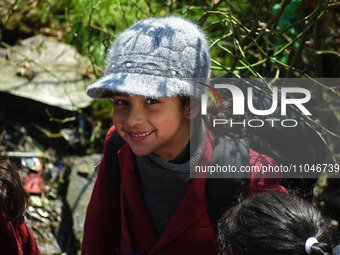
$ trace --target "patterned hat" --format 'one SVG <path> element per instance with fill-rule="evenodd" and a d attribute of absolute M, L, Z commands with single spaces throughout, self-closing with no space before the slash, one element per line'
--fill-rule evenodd
<path fill-rule="evenodd" d="M 209 45 L 204 33 L 199 27 L 191 22 L 179 17 L 167 17 L 163 18 L 149 18 L 138 22 L 120 34 L 112 45 L 106 60 L 106 68 L 103 77 L 93 84 L 89 85 L 87 89 L 87 93 L 90 97 L 97 98 L 112 98 L 113 92 L 125 93 L 135 96 L 140 96 L 153 98 L 172 97 L 178 95 L 194 96 L 198 97 L 202 91 L 196 88 L 195 84 L 198 82 L 208 83 L 210 75 L 210 62 Z"/>

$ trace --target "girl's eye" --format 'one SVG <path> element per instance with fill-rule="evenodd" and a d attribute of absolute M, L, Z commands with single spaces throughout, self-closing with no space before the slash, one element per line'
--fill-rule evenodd
<path fill-rule="evenodd" d="M 121 99 L 116 99 L 118 100 L 114 100 L 114 105 L 126 105 L 129 103 L 125 100 Z"/>
<path fill-rule="evenodd" d="M 146 98 L 146 103 L 149 104 L 155 104 L 159 103 L 159 101 L 155 99 L 149 98 L 147 100 Z"/>

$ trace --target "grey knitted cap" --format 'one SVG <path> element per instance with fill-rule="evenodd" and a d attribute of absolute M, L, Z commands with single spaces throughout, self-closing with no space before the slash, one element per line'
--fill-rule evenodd
<path fill-rule="evenodd" d="M 120 34 L 114 42 L 108 54 L 106 62 L 106 68 L 103 77 L 93 84 L 87 86 L 87 93 L 90 97 L 97 98 L 112 98 L 113 92 L 127 93 L 133 96 L 139 96 L 155 98 L 168 97 L 172 97 L 177 95 L 198 96 L 202 91 L 195 86 L 198 82 L 208 83 L 210 75 L 210 62 L 209 45 L 204 33 L 198 26 L 180 17 L 167 17 L 163 18 L 149 18 L 138 22 Z"/>

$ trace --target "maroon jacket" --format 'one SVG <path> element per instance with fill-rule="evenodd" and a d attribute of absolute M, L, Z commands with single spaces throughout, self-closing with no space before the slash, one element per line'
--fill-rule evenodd
<path fill-rule="evenodd" d="M 82 255 L 107 255 L 116 254 L 127 255 L 162 254 L 166 255 L 185 254 L 205 255 L 218 253 L 214 228 L 211 224 L 207 211 L 206 188 L 206 178 L 197 178 L 193 179 L 182 201 L 161 237 L 158 239 L 144 203 L 136 170 L 135 156 L 127 142 L 118 153 L 121 175 L 120 209 L 116 206 L 115 199 L 110 189 L 106 173 L 105 158 L 112 155 L 106 155 L 107 143 L 114 131 L 114 127 L 108 132 L 104 149 L 104 154 L 98 172 L 96 183 L 87 210 L 82 248 Z M 248 196 L 255 193 L 266 191 L 286 192 L 285 188 L 279 184 L 281 179 L 272 179 L 257 178 L 253 174 L 248 180 Z M 250 165 L 277 164 L 271 158 L 250 150 Z M 207 136 L 205 149 L 202 158 L 201 164 L 208 164 L 211 158 L 213 146 Z"/>
<path fill-rule="evenodd" d="M 24 217 L 20 218 L 22 219 L 12 222 L 9 219 L 5 218 L 0 219 L 0 254 L 13 255 L 40 255 L 40 252 L 37 246 L 32 234 L 24 222 Z"/>

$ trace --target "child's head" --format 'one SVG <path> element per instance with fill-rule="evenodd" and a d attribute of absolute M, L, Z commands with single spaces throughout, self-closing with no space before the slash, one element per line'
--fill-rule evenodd
<path fill-rule="evenodd" d="M 331 239 L 328 233 L 327 226 L 320 212 L 309 203 L 295 196 L 278 193 L 264 193 L 250 197 L 229 210 L 222 218 L 219 223 L 219 238 L 224 254 L 233 255 L 303 255 L 332 254 Z"/>
<path fill-rule="evenodd" d="M 133 97 L 127 94 L 118 94 L 113 96 L 114 112 L 113 119 L 116 129 L 120 135 L 130 146 L 133 152 L 139 156 L 143 156 L 154 153 L 161 158 L 167 161 L 177 161 L 183 154 L 190 137 L 190 112 L 188 104 L 184 107 L 179 97 L 171 97 L 155 99 L 137 96 Z"/>
<path fill-rule="evenodd" d="M 141 156 L 153 153 L 168 161 L 175 161 L 183 153 L 190 138 L 190 120 L 197 115 L 199 108 L 197 102 L 194 111 L 190 106 L 188 98 L 198 98 L 203 91 L 194 86 L 200 82 L 208 83 L 210 76 L 210 63 L 209 44 L 202 30 L 196 25 L 182 18 L 176 17 L 168 17 L 164 18 L 150 18 L 138 22 L 120 34 L 113 44 L 108 55 L 105 73 L 103 77 L 95 83 L 89 86 L 87 90 L 88 95 L 95 98 L 113 98 L 114 108 L 113 121 L 119 134 L 127 141 L 135 154 Z"/>
<path fill-rule="evenodd" d="M 28 200 L 28 196 L 21 184 L 20 178 L 18 173 L 13 165 L 3 160 L 0 160 L 0 218 L 4 216 L 4 215 L 12 221 L 17 219 L 22 216 L 25 212 Z"/>

